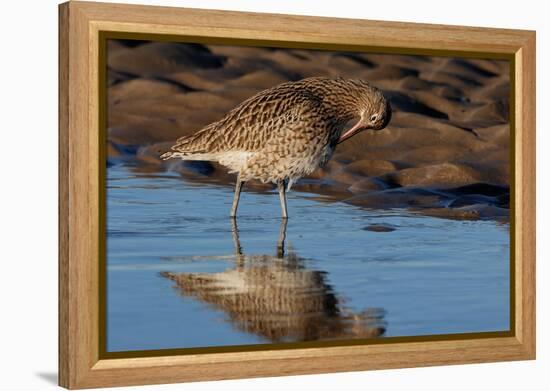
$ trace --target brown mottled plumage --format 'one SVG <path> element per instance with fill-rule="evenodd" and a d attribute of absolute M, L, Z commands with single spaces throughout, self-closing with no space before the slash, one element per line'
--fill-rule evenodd
<path fill-rule="evenodd" d="M 383 129 L 391 118 L 391 107 L 380 91 L 364 81 L 339 78 L 313 77 L 294 82 L 287 82 L 261 92 L 241 103 L 222 118 L 192 135 L 180 138 L 168 153 L 161 155 L 162 159 L 177 158 L 188 160 L 201 160 L 216 161 L 238 174 L 237 184 L 231 216 L 235 216 L 242 184 L 251 179 L 277 183 L 279 187 L 283 217 L 287 217 L 286 210 L 285 183 L 290 187 L 293 181 L 309 174 L 329 160 L 337 144 L 365 129 Z M 344 132 L 345 124 L 357 117 L 358 121 L 352 128 Z"/>

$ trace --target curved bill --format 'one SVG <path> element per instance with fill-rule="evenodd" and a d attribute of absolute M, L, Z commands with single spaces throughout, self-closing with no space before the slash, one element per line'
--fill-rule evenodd
<path fill-rule="evenodd" d="M 357 133 L 362 130 L 361 124 L 361 120 L 359 120 L 354 126 L 341 135 L 339 139 L 338 140 L 338 144 L 342 142 L 351 137 Z"/>

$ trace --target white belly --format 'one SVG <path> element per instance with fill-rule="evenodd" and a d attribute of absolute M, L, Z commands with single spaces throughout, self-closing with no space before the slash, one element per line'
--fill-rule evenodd
<path fill-rule="evenodd" d="M 217 154 L 214 160 L 217 160 L 221 164 L 229 168 L 231 172 L 240 172 L 245 166 L 247 161 L 253 154 L 252 152 L 234 151 L 228 151 L 230 152 L 225 152 Z"/>

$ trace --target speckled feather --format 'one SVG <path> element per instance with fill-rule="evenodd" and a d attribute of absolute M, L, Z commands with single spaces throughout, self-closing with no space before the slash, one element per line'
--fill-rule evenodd
<path fill-rule="evenodd" d="M 177 158 L 188 160 L 206 160 L 217 161 L 239 175 L 241 182 L 257 178 L 263 182 L 292 181 L 309 174 L 329 160 L 334 150 L 346 123 L 356 117 L 364 117 L 364 113 L 379 113 L 378 128 L 385 126 L 389 116 L 386 112 L 387 104 L 382 94 L 375 88 L 363 81 L 338 78 L 315 77 L 293 82 L 288 82 L 263 91 L 246 100 L 225 115 L 222 119 L 207 126 L 195 134 L 178 139 L 171 151 L 162 155 L 162 159 Z"/>

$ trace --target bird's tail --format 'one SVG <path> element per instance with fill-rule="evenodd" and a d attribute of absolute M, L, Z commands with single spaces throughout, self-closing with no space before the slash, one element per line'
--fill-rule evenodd
<path fill-rule="evenodd" d="M 172 146 L 170 151 L 164 153 L 159 157 L 163 160 L 167 160 L 173 158 L 179 158 L 185 160 L 209 160 L 208 157 L 212 151 L 212 144 L 216 142 L 218 137 L 215 131 L 216 123 L 212 123 L 194 134 L 182 137 L 177 140 L 175 145 Z"/>
<path fill-rule="evenodd" d="M 165 153 L 161 155 L 160 154 L 160 158 L 163 160 L 167 160 L 174 157 L 174 152 L 172 151 L 170 151 Z"/>
<path fill-rule="evenodd" d="M 179 158 L 183 160 L 208 160 L 206 154 L 202 153 L 192 152 L 169 151 L 161 155 L 160 157 L 162 160 L 166 160 L 174 158 Z"/>
<path fill-rule="evenodd" d="M 174 158 L 178 158 L 182 160 L 186 160 L 207 161 L 215 160 L 219 157 L 216 154 L 199 152 L 186 152 L 174 151 L 170 151 L 161 155 L 160 157 L 162 160 L 166 160 Z"/>

